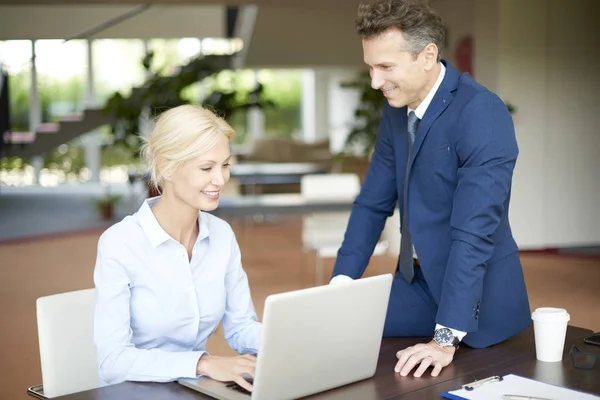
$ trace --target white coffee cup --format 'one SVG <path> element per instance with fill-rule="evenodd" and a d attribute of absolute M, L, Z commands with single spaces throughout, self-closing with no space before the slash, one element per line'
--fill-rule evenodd
<path fill-rule="evenodd" d="M 534 331 L 537 360 L 547 362 L 557 362 L 562 360 L 565 341 L 568 322 L 570 319 L 570 315 L 565 309 L 548 307 L 543 307 L 535 310 L 532 314 L 532 318 L 534 325 Z"/>

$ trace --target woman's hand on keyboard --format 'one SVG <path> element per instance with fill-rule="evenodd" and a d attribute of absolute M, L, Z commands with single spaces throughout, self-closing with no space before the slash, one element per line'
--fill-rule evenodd
<path fill-rule="evenodd" d="M 200 356 L 197 366 L 197 371 L 198 375 L 204 375 L 218 381 L 225 382 L 233 381 L 248 391 L 252 391 L 252 385 L 241 375 L 246 375 L 254 378 L 256 365 L 256 357 L 251 355 L 247 355 L 232 357 L 223 357 L 207 355 Z"/>

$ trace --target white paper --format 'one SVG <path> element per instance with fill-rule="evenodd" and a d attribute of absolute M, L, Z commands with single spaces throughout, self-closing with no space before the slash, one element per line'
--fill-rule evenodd
<path fill-rule="evenodd" d="M 514 395 L 527 396 L 555 400 L 599 400 L 600 396 L 597 396 L 560 387 L 511 374 L 503 377 L 501 382 L 494 382 L 486 383 L 470 391 L 463 389 L 448 392 L 451 394 L 471 400 L 503 400 L 503 395 L 509 394 Z"/>

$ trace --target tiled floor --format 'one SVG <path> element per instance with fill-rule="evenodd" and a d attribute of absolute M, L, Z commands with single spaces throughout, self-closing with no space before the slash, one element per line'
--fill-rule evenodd
<path fill-rule="evenodd" d="M 26 399 L 25 388 L 41 382 L 35 314 L 35 299 L 44 295 L 91 287 L 97 241 L 100 231 L 80 234 L 0 244 L 0 387 L 0 399 Z M 248 274 L 257 313 L 261 316 L 265 297 L 271 294 L 314 285 L 314 259 L 301 257 L 300 236 L 300 218 L 290 217 L 274 222 L 242 227 L 238 222 L 233 224 L 241 247 L 243 264 Z M 524 254 L 522 258 L 532 306 L 558 306 L 567 308 L 571 314 L 571 324 L 600 331 L 600 258 L 592 257 L 537 254 Z M 225 355 L 232 353 L 223 340 L 221 333 L 217 332 L 209 342 L 210 353 Z M 394 270 L 394 258 L 382 257 L 367 270 L 369 275 Z M 330 274 L 333 265 L 330 259 L 326 264 L 326 275 Z"/>

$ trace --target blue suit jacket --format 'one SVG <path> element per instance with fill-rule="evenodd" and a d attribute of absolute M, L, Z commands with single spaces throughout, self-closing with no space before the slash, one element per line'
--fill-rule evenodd
<path fill-rule="evenodd" d="M 356 278 L 362 276 L 387 218 L 392 215 L 397 201 L 401 211 L 408 212 L 410 232 L 425 279 L 438 307 L 436 323 L 467 332 L 464 342 L 472 347 L 485 347 L 509 338 L 531 324 L 529 304 L 517 247 L 512 234 L 508 218 L 512 175 L 518 153 L 518 149 L 512 119 L 505 104 L 494 94 L 479 84 L 468 74 L 460 74 L 447 62 L 443 61 L 447 69 L 444 79 L 419 125 L 410 162 L 412 166 L 408 184 L 408 204 L 402 204 L 408 151 L 407 109 L 385 106 L 371 162 L 360 193 L 354 203 L 344 240 L 337 257 L 333 276 L 341 274 Z"/>

